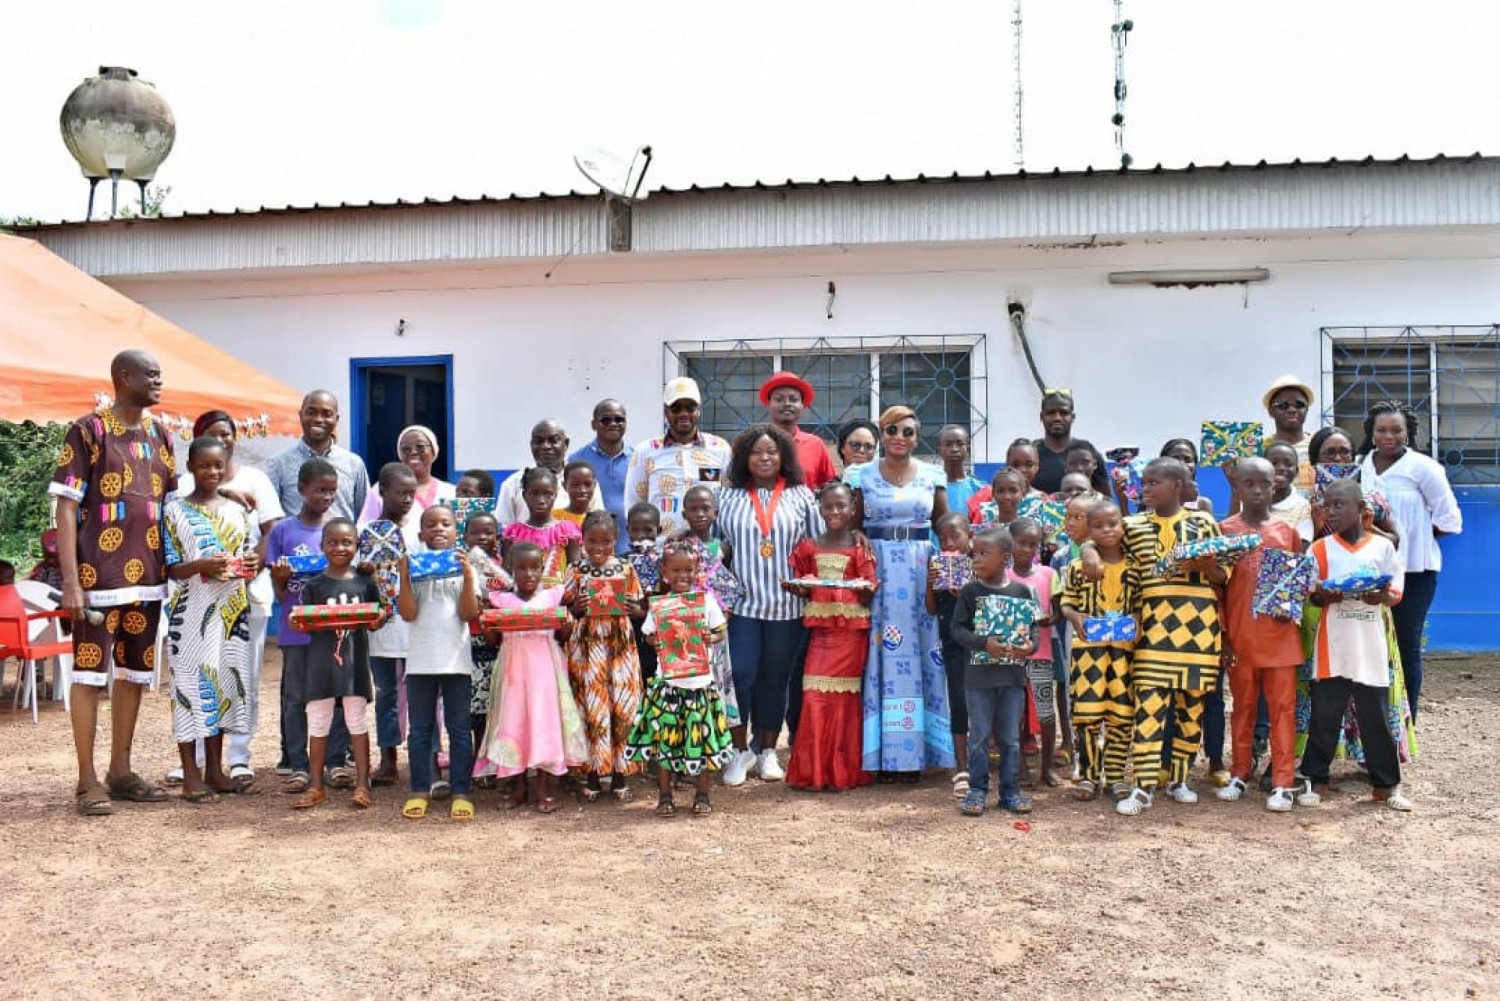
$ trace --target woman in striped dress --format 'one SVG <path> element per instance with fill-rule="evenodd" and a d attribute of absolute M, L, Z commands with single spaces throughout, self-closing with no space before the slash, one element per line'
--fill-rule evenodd
<path fill-rule="evenodd" d="M 802 600 L 780 588 L 782 581 L 790 576 L 790 555 L 798 544 L 823 532 L 815 497 L 804 484 L 794 446 L 784 433 L 771 424 L 756 424 L 736 437 L 718 499 L 717 530 L 730 544 L 734 571 L 745 591 L 737 612 L 728 623 L 728 642 L 741 724 L 731 729 L 736 755 L 725 769 L 724 784 L 732 786 L 742 784 L 753 766 L 763 780 L 778 781 L 785 775 L 774 750 L 785 720 L 790 673 L 803 648 Z M 759 757 L 748 748 L 746 722 L 752 720 L 762 743 Z"/>

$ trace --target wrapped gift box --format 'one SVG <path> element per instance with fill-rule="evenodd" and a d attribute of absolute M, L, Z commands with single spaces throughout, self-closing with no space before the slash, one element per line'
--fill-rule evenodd
<path fill-rule="evenodd" d="M 494 497 L 471 497 L 459 498 L 455 497 L 443 499 L 439 503 L 443 506 L 453 511 L 455 520 L 461 534 L 468 519 L 475 514 L 493 514 L 496 510 L 498 498 Z"/>
<path fill-rule="evenodd" d="M 658 671 L 663 678 L 669 680 L 701 677 L 712 672 L 706 642 L 706 615 L 704 595 L 700 592 L 659 596 L 651 600 L 651 608 L 657 639 Z"/>
<path fill-rule="evenodd" d="M 1319 464 L 1314 467 L 1315 478 L 1312 499 L 1315 503 L 1321 503 L 1324 491 L 1329 484 L 1339 479 L 1352 479 L 1358 481 L 1360 477 L 1360 465 L 1352 464 Z"/>
<path fill-rule="evenodd" d="M 1035 600 L 1004 595 L 985 595 L 980 598 L 975 609 L 974 632 L 980 636 L 1000 638 L 1003 644 L 1013 647 L 1024 647 L 1030 643 L 1033 624 L 1038 616 L 1039 608 Z M 983 663 L 996 663 L 995 659 L 982 652 L 975 655 L 976 660 Z"/>
<path fill-rule="evenodd" d="M 567 624 L 569 617 L 567 609 L 560 606 L 546 608 L 494 608 L 483 610 L 480 614 L 481 630 L 487 633 L 522 632 L 552 632 Z M 492 596 L 491 601 L 497 600 L 498 594 Z"/>
<path fill-rule="evenodd" d="M 625 576 L 614 576 L 610 577 L 583 577 L 583 594 L 587 601 L 587 615 L 591 618 L 611 618 L 629 615 L 628 598 L 628 582 Z"/>
<path fill-rule="evenodd" d="M 1262 551 L 1251 603 L 1252 616 L 1268 615 L 1293 621 L 1301 621 L 1306 598 L 1316 588 L 1318 580 L 1316 563 L 1311 557 L 1266 546 Z"/>
<path fill-rule="evenodd" d="M 369 522 L 359 533 L 357 563 L 381 567 L 397 564 L 406 552 L 405 542 L 399 527 L 392 521 L 381 519 Z"/>
<path fill-rule="evenodd" d="M 245 558 L 241 556 L 232 557 L 227 575 L 233 578 L 248 579 L 252 579 L 258 575 L 259 571 L 248 569 L 245 564 Z"/>
<path fill-rule="evenodd" d="M 1105 644 L 1132 644 L 1137 640 L 1138 628 L 1136 620 L 1131 616 L 1115 612 L 1102 616 L 1088 617 L 1083 620 L 1083 637 L 1086 642 Z"/>
<path fill-rule="evenodd" d="M 735 575 L 720 561 L 714 560 L 704 565 L 702 585 L 712 592 L 723 611 L 732 615 L 742 602 L 745 594 L 743 585 Z"/>
<path fill-rule="evenodd" d="M 464 569 L 458 558 L 458 551 L 449 549 L 410 554 L 408 566 L 409 575 L 413 582 L 461 577 Z"/>
<path fill-rule="evenodd" d="M 1037 521 L 1043 527 L 1044 539 L 1053 539 L 1063 531 L 1066 510 L 1063 502 L 1031 495 L 1024 497 L 1018 506 L 1018 515 Z"/>
<path fill-rule="evenodd" d="M 1141 499 L 1142 475 L 1149 460 L 1137 457 L 1133 449 L 1117 449 L 1110 452 L 1111 457 L 1117 452 L 1130 452 L 1131 458 L 1115 460 L 1110 471 L 1111 480 L 1118 486 L 1121 493 L 1133 504 L 1139 504 Z"/>
<path fill-rule="evenodd" d="M 1255 457 L 1260 454 L 1264 432 L 1261 422 L 1204 421 L 1201 426 L 1202 436 L 1199 462 L 1202 467 L 1220 467 L 1241 458 Z"/>
<path fill-rule="evenodd" d="M 973 564 L 970 555 L 960 553 L 940 552 L 933 557 L 931 563 L 937 567 L 937 577 L 933 585 L 935 590 L 957 591 L 971 580 L 973 575 Z"/>
<path fill-rule="evenodd" d="M 863 579 L 853 578 L 822 578 L 809 576 L 790 579 L 788 583 L 810 588 L 840 588 L 858 591 L 865 590 L 873 590 L 876 586 L 875 582 Z"/>
<path fill-rule="evenodd" d="M 294 576 L 303 577 L 311 577 L 325 572 L 328 568 L 328 561 L 326 556 L 320 553 L 301 555 L 294 555 L 283 557 L 284 561 L 291 569 Z"/>
<path fill-rule="evenodd" d="M 1210 556 L 1221 565 L 1231 565 L 1245 555 L 1260 546 L 1262 540 L 1259 534 L 1227 535 L 1178 544 L 1170 552 L 1159 559 L 1156 566 L 1157 576 L 1164 578 L 1174 576 L 1179 566 Z"/>
<path fill-rule="evenodd" d="M 1381 574 L 1352 574 L 1342 577 L 1322 581 L 1319 586 L 1322 590 L 1338 594 L 1344 597 L 1357 597 L 1382 590 L 1392 582 L 1392 576 Z"/>
<path fill-rule="evenodd" d="M 342 604 L 302 605 L 294 606 L 288 613 L 289 620 L 293 627 L 306 632 L 348 629 L 373 625 L 379 621 L 381 614 L 381 605 L 377 603 L 348 603 Z"/>
<path fill-rule="evenodd" d="M 469 549 L 468 553 L 472 567 L 477 571 L 485 587 L 491 591 L 501 591 L 510 590 L 513 586 L 513 581 L 504 568 L 477 545 Z"/>
<path fill-rule="evenodd" d="M 660 590 L 661 582 L 659 556 L 654 549 L 633 550 L 626 556 L 635 572 L 645 594 L 652 594 Z"/>

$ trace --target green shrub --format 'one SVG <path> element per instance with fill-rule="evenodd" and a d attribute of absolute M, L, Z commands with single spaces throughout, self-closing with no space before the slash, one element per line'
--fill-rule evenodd
<path fill-rule="evenodd" d="M 40 558 L 40 533 L 53 523 L 47 489 L 53 475 L 67 428 L 64 424 L 37 424 L 29 421 L 18 423 L 0 421 L 0 558 L 10 560 L 22 574 Z"/>

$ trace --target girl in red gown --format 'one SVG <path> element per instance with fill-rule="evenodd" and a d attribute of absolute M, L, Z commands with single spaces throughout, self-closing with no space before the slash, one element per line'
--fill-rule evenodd
<path fill-rule="evenodd" d="M 814 790 L 842 791 L 871 783 L 872 775 L 861 768 L 861 682 L 868 653 L 871 601 L 875 590 L 876 568 L 872 553 L 856 545 L 852 530 L 853 494 L 845 484 L 833 481 L 820 491 L 820 512 L 828 530 L 816 539 L 803 541 L 792 552 L 790 561 L 795 578 L 782 586 L 807 599 L 802 620 L 810 631 L 805 663 L 803 707 L 786 776 L 788 786 Z"/>

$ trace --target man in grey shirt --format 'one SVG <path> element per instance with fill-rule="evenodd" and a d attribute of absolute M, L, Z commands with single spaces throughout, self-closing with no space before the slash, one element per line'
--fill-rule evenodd
<path fill-rule="evenodd" d="M 306 459 L 317 457 L 330 462 L 338 472 L 338 490 L 329 514 L 356 521 L 364 505 L 369 488 L 368 472 L 362 459 L 333 441 L 339 419 L 339 406 L 336 397 L 327 390 L 314 390 L 304 397 L 298 414 L 304 436 L 296 443 L 267 461 L 265 471 L 276 489 L 287 517 L 296 517 L 302 506 L 302 498 L 297 488 L 299 471 Z"/>

